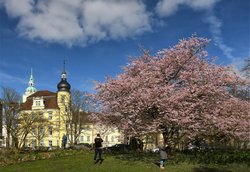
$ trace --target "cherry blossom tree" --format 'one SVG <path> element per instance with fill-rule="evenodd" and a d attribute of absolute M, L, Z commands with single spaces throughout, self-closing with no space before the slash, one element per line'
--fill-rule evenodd
<path fill-rule="evenodd" d="M 209 58 L 205 49 L 210 40 L 193 36 L 189 38 L 181 40 L 178 44 L 171 48 L 162 50 L 151 56 L 149 52 L 144 50 L 141 56 L 133 59 L 130 64 L 124 67 L 124 72 L 115 78 L 107 78 L 105 82 L 97 84 L 95 97 L 100 106 L 98 114 L 93 114 L 93 117 L 96 121 L 106 125 L 114 125 L 126 133 L 137 136 L 145 134 L 162 132 L 165 140 L 184 138 L 193 138 L 199 135 L 212 135 L 221 134 L 245 140 L 249 140 L 250 122 L 250 102 L 237 98 L 231 93 L 239 88 L 243 89 L 248 83 L 235 73 L 231 67 L 216 66 L 214 58 Z"/>

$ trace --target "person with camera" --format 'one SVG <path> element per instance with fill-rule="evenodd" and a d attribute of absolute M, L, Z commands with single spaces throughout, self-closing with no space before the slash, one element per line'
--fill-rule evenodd
<path fill-rule="evenodd" d="M 103 140 L 100 135 L 101 134 L 97 134 L 97 135 L 94 141 L 94 146 L 95 150 L 94 159 L 95 163 L 99 163 L 97 162 L 102 161 L 100 162 L 101 164 L 104 159 L 102 159 L 102 144 Z M 97 159 L 97 156 L 99 156 L 99 159 Z"/>

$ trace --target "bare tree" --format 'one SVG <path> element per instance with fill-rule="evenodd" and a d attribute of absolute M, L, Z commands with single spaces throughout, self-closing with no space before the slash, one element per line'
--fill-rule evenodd
<path fill-rule="evenodd" d="M 35 138 L 36 139 L 38 144 L 37 146 L 42 146 L 41 144 L 42 138 L 43 140 L 45 136 L 46 138 L 46 134 L 47 136 L 49 132 L 49 127 L 53 124 L 46 118 L 44 118 L 42 114 L 39 114 L 39 115 L 36 122 L 35 122 L 33 126 L 34 132 L 32 133 Z M 55 128 L 54 129 L 55 131 Z"/>
<path fill-rule="evenodd" d="M 71 100 L 65 100 L 65 102 L 66 102 L 70 102 L 69 106 L 65 103 L 65 109 L 64 114 L 62 117 L 64 123 L 66 127 L 66 133 L 68 136 L 68 140 L 70 145 L 77 144 L 80 135 L 82 130 L 82 126 L 86 123 L 89 122 L 88 117 L 89 113 L 93 108 L 91 96 L 87 92 L 83 92 L 79 90 L 75 89 L 71 89 Z"/>
<path fill-rule="evenodd" d="M 87 122 L 86 120 L 87 120 L 88 112 L 90 108 L 90 97 L 88 93 L 87 92 L 83 92 L 79 90 L 75 89 L 72 89 L 71 94 L 71 103 L 72 121 L 73 125 L 72 126 L 74 137 L 74 144 L 77 144 L 77 142 L 81 133 L 82 127 L 83 124 Z"/>
<path fill-rule="evenodd" d="M 6 144 L 7 147 L 14 146 L 17 148 L 18 146 L 18 114 L 20 110 L 20 103 L 19 105 L 20 100 L 20 96 L 18 92 L 11 88 L 7 87 L 2 87 L 2 97 L 4 113 L 3 114 L 3 121 L 5 125 L 7 133 Z M 10 139 L 12 136 L 12 146 L 10 143 Z"/>
<path fill-rule="evenodd" d="M 44 138 L 51 123 L 47 119 L 43 117 L 43 112 L 32 112 L 30 113 L 20 113 L 18 122 L 19 124 L 19 147 L 23 147 L 25 146 L 25 142 L 27 138 L 29 135 L 37 140 L 38 143 L 40 143 L 43 138 Z"/>
<path fill-rule="evenodd" d="M 65 125 L 66 135 L 67 135 L 68 143 L 71 145 L 73 145 L 73 120 L 71 108 L 70 103 L 71 105 L 71 100 L 68 100 L 69 97 L 64 97 L 64 101 L 60 102 L 63 104 L 63 109 L 61 109 L 61 114 L 62 112 L 60 119 L 61 117 L 62 122 L 61 123 L 62 126 Z"/>

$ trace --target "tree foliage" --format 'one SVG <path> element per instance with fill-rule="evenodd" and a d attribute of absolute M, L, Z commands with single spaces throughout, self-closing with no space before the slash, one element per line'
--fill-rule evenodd
<path fill-rule="evenodd" d="M 247 140 L 249 139 L 250 109 L 250 105 L 248 101 L 237 98 L 231 93 L 235 90 L 245 88 L 247 82 L 235 73 L 232 68 L 219 66 L 214 63 L 213 59 L 208 58 L 205 48 L 208 44 L 208 40 L 202 38 L 193 37 L 181 40 L 178 44 L 171 48 L 161 50 L 152 57 L 149 52 L 144 50 L 141 56 L 132 60 L 131 63 L 124 67 L 124 72 L 115 78 L 107 78 L 105 82 L 97 84 L 95 97 L 100 105 L 100 114 L 93 114 L 93 118 L 97 121 L 106 125 L 115 125 L 123 131 L 132 135 L 137 135 L 160 132 L 164 134 L 165 139 L 180 138 L 193 138 L 199 135 L 212 135 L 221 134 Z"/>
<path fill-rule="evenodd" d="M 246 59 L 245 58 L 245 62 L 243 68 L 241 70 L 244 76 L 249 80 L 250 80 L 250 57 Z"/>

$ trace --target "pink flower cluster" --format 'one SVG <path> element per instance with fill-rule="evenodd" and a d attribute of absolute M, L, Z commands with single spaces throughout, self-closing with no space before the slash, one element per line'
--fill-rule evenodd
<path fill-rule="evenodd" d="M 96 100 L 100 103 L 100 113 L 92 115 L 96 121 L 106 125 L 115 125 L 119 128 L 133 135 L 158 132 L 170 126 L 175 126 L 182 129 L 188 138 L 200 134 L 206 134 L 221 133 L 245 140 L 249 140 L 250 122 L 250 102 L 233 96 L 232 91 L 239 89 L 244 89 L 248 83 L 237 75 L 230 67 L 224 67 L 216 65 L 212 60 L 208 58 L 205 49 L 209 41 L 206 39 L 194 37 L 182 40 L 174 47 L 160 51 L 156 55 L 152 56 L 146 51 L 140 57 L 133 59 L 129 65 L 124 68 L 124 72 L 115 78 L 107 78 L 106 82 L 97 84 L 96 88 L 97 92 L 95 96 Z"/>

